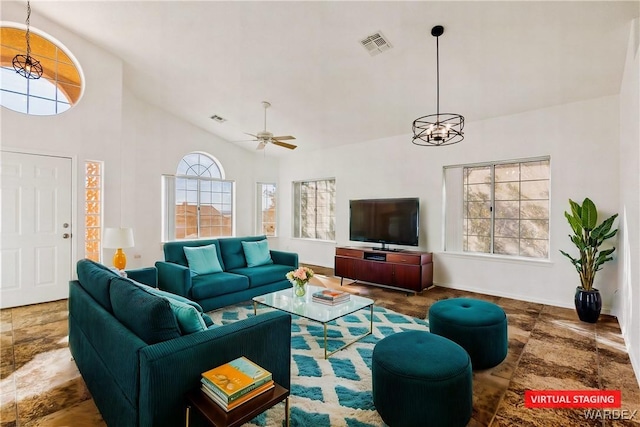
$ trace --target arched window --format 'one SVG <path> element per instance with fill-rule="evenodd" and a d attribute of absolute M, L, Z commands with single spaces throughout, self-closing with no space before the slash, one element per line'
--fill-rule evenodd
<path fill-rule="evenodd" d="M 207 155 L 202 153 L 190 153 L 182 158 L 177 167 L 176 176 L 193 176 L 223 179 L 224 177 L 220 166 L 214 159 Z"/>
<path fill-rule="evenodd" d="M 165 240 L 207 238 L 233 235 L 234 225 L 234 181 L 224 180 L 224 171 L 218 161 L 208 154 L 202 153 L 189 153 L 182 158 L 178 164 L 175 176 L 167 176 L 163 177 L 166 212 L 164 216 L 165 220 Z"/>
<path fill-rule="evenodd" d="M 81 69 L 72 54 L 59 42 L 42 32 L 30 27 L 30 56 L 39 61 L 43 69 L 43 76 L 38 79 L 28 79 L 22 76 L 15 71 L 12 64 L 13 58 L 17 55 L 24 55 L 26 51 L 26 27 L 16 23 L 2 22 L 0 29 L 0 38 L 2 46 L 0 58 L 0 105 L 11 110 L 32 115 L 55 115 L 66 111 L 78 102 L 83 92 L 83 78 Z"/>

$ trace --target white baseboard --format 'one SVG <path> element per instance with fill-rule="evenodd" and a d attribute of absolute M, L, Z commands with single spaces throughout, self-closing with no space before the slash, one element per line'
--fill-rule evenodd
<path fill-rule="evenodd" d="M 456 286 L 438 283 L 434 283 L 434 285 L 445 288 L 467 291 L 487 295 L 508 298 L 521 301 L 536 303 L 575 310 L 575 307 L 572 300 L 568 302 L 559 302 L 555 300 L 550 300 L 542 298 L 531 298 L 530 296 L 526 296 L 504 292 L 489 292 L 484 288 L 480 288 L 465 286 Z M 611 307 L 603 307 L 601 313 L 604 314 L 611 315 Z"/>

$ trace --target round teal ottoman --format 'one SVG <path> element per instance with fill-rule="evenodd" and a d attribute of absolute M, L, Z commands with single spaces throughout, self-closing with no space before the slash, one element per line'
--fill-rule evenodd
<path fill-rule="evenodd" d="M 374 405 L 384 422 L 391 427 L 447 427 L 466 426 L 472 415 L 472 373 L 471 362 L 466 351 L 454 342 L 440 336 L 424 331 L 409 331 L 393 334 L 382 339 L 375 345 L 372 356 L 372 389 Z"/>
<path fill-rule="evenodd" d="M 431 332 L 447 338 L 459 344 L 469 353 L 474 369 L 486 369 L 496 366 L 504 360 L 508 352 L 507 318 L 502 308 L 495 304 L 480 300 L 468 298 L 453 298 L 436 302 L 429 308 L 429 328 Z"/>

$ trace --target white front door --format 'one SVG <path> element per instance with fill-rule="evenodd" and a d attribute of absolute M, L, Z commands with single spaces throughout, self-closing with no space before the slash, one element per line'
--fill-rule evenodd
<path fill-rule="evenodd" d="M 0 155 L 1 205 L 0 238 L 0 308 L 6 308 L 68 298 L 68 282 L 71 277 L 71 216 L 72 162 L 69 158 L 10 152 L 3 151 Z"/>

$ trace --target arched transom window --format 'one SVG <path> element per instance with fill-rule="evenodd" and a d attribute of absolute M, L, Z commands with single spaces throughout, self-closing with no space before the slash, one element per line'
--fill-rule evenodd
<path fill-rule="evenodd" d="M 223 179 L 223 173 L 217 162 L 208 155 L 201 153 L 190 153 L 182 158 L 177 168 L 176 176 L 183 176 L 181 175 Z"/>
<path fill-rule="evenodd" d="M 11 110 L 32 115 L 55 115 L 66 111 L 78 102 L 83 92 L 83 78 L 80 66 L 70 52 L 58 41 L 40 31 L 30 28 L 30 56 L 39 61 L 43 69 L 43 75 L 38 79 L 28 79 L 15 72 L 12 62 L 15 55 L 24 55 L 26 51 L 26 28 L 20 24 L 1 22 L 0 27 L 0 105 Z"/>

